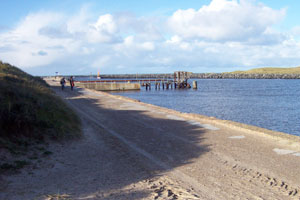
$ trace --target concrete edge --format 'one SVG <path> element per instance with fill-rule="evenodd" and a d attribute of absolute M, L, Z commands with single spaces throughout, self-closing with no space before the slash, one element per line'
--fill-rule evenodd
<path fill-rule="evenodd" d="M 106 92 L 97 91 L 83 88 L 92 92 L 100 93 L 107 96 L 117 99 L 119 99 L 124 100 L 128 102 L 132 102 L 148 107 L 156 108 L 171 114 L 175 114 L 188 119 L 195 120 L 200 120 L 203 122 L 211 124 L 225 127 L 246 132 L 251 134 L 255 134 L 257 136 L 265 137 L 276 141 L 281 144 L 290 146 L 291 147 L 295 148 L 300 151 L 300 136 L 292 135 L 285 133 L 271 130 L 255 126 L 228 120 L 224 120 L 218 119 L 216 118 L 194 113 L 186 113 L 158 106 L 151 104 L 145 103 L 138 100 L 118 95 L 113 95 Z"/>

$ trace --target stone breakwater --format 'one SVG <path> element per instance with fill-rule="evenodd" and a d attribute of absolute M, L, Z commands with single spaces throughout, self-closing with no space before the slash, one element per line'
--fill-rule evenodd
<path fill-rule="evenodd" d="M 241 74 L 223 73 L 193 73 L 192 76 L 192 78 L 209 79 L 300 79 L 300 74 Z"/>
<path fill-rule="evenodd" d="M 191 77 L 191 78 L 206 79 L 300 79 L 300 74 L 243 74 L 223 73 L 193 73 Z M 173 73 L 167 73 L 165 74 L 119 74 L 101 75 L 102 78 L 118 78 L 139 79 L 144 78 L 142 79 L 153 78 L 157 78 L 161 79 L 166 78 L 172 79 L 174 77 Z"/>

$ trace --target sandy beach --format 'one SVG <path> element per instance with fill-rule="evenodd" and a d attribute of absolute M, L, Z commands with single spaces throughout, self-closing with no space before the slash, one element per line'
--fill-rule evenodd
<path fill-rule="evenodd" d="M 102 92 L 79 88 L 72 91 L 67 87 L 61 92 L 58 81 L 46 80 L 56 93 L 66 101 L 78 114 L 82 120 L 83 138 L 72 142 L 54 143 L 49 146 L 50 150 L 53 154 L 34 166 L 26 167 L 16 174 L 4 175 L 0 178 L 0 199 L 100 199 L 249 199 L 300 199 L 300 141 L 299 137 L 233 122 L 221 120 L 196 114 L 182 113 L 176 111 L 147 104 L 131 99 Z"/>

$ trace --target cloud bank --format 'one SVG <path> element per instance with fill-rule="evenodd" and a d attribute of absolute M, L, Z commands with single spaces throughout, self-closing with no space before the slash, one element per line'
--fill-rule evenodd
<path fill-rule="evenodd" d="M 203 40 L 224 42 L 229 41 L 236 41 L 243 42 L 251 40 L 258 37 L 263 38 L 275 35 L 275 34 L 268 31 L 269 27 L 282 20 L 285 15 L 286 10 L 274 10 L 261 4 L 256 5 L 244 0 L 240 1 L 213 0 L 209 6 L 204 6 L 198 10 L 191 9 L 185 10 L 178 10 L 169 18 L 168 23 L 173 32 L 187 39 L 201 39 Z"/>
<path fill-rule="evenodd" d="M 197 9 L 177 10 L 171 16 L 157 17 L 151 17 L 136 16 L 132 13 L 108 13 L 94 17 L 95 13 L 91 15 L 88 8 L 84 7 L 78 12 L 71 16 L 60 13 L 42 11 L 37 13 L 31 13 L 21 20 L 17 26 L 12 29 L 0 33 L 0 59 L 13 64 L 33 74 L 52 75 L 57 71 L 63 74 L 85 74 L 101 72 L 106 73 L 148 73 L 171 72 L 178 70 L 184 70 L 196 72 L 218 72 L 262 66 L 297 66 L 300 62 L 300 44 L 297 38 L 299 34 L 299 26 L 288 32 L 276 31 L 273 27 L 283 21 L 287 11 L 286 9 L 276 10 L 255 1 L 247 0 L 212 0 L 210 4 Z"/>

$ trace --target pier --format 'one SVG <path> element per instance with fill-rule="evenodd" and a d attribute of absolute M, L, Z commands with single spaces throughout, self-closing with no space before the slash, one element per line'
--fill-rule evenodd
<path fill-rule="evenodd" d="M 76 85 L 80 87 L 97 90 L 100 91 L 116 91 L 133 90 L 140 90 L 140 85 L 139 83 L 121 82 L 110 82 L 88 81 L 79 81 L 81 82 L 76 82 Z"/>
<path fill-rule="evenodd" d="M 191 86 L 188 82 L 188 80 L 191 76 L 192 74 L 191 72 L 177 71 L 173 73 L 173 79 L 169 77 L 168 78 L 158 79 L 153 78 L 151 79 L 110 79 L 94 80 L 80 81 L 76 81 L 76 85 L 82 87 L 90 89 L 93 89 L 101 91 L 132 90 L 140 90 L 140 87 L 145 87 L 146 90 L 151 90 L 152 85 L 156 90 L 160 90 L 160 89 L 164 90 L 175 89 L 182 89 L 191 88 Z M 197 82 L 193 80 L 193 89 L 197 89 Z"/>
<path fill-rule="evenodd" d="M 249 74 L 243 73 L 245 74 L 239 73 L 192 73 L 191 77 L 189 78 L 198 79 L 300 79 L 300 74 L 269 74 L 265 73 L 265 74 L 261 73 L 261 74 L 257 73 L 253 74 Z M 124 78 L 129 79 L 153 79 L 157 78 L 160 79 L 167 78 L 165 79 L 170 79 L 174 78 L 172 73 L 167 73 L 169 74 L 105 74 L 101 75 L 101 78 L 114 79 Z"/>

